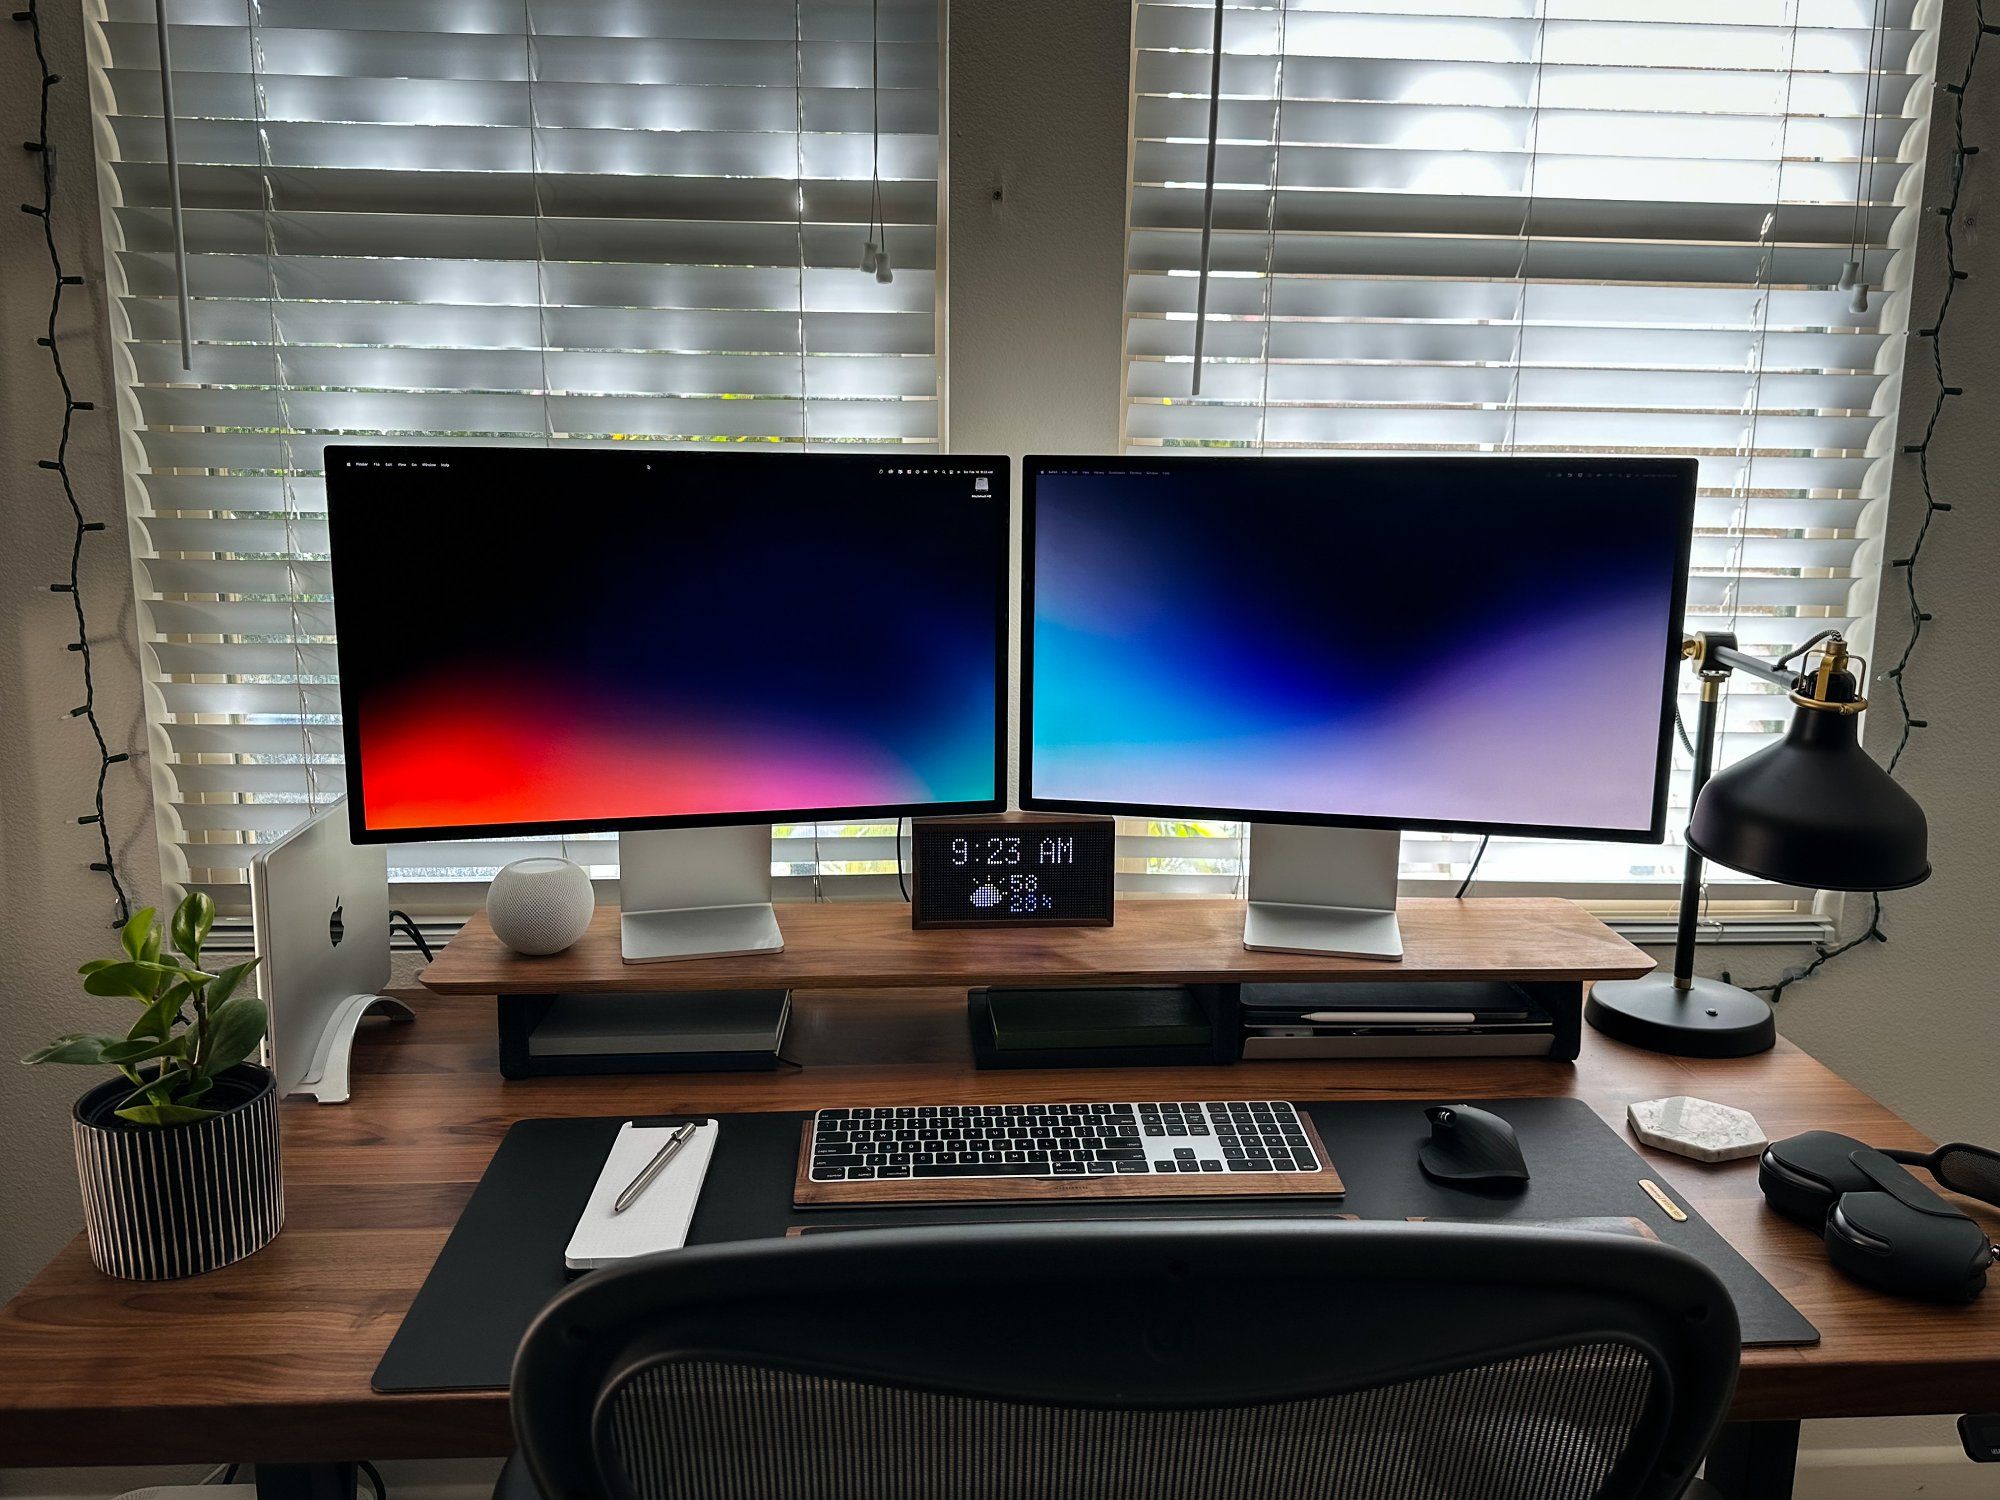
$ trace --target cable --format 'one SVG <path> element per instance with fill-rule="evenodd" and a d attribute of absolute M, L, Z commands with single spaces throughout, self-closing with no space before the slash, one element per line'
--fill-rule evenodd
<path fill-rule="evenodd" d="M 908 905 L 911 901 L 911 895 L 907 880 L 903 855 L 903 830 L 905 819 L 900 817 L 897 821 L 896 836 L 896 863 L 899 886 L 903 901 Z"/>
<path fill-rule="evenodd" d="M 1920 523 L 1907 553 L 1889 564 L 1903 573 L 1909 629 L 1902 651 L 1886 675 L 1894 685 L 1901 724 L 1897 743 L 1885 769 L 1893 776 L 1916 731 L 1928 727 L 1928 721 L 1913 715 L 1905 684 L 1906 672 L 1932 613 L 1922 607 L 1918 587 L 1918 563 L 1935 518 L 1953 507 L 1935 497 L 1928 457 L 1949 400 L 1964 394 L 1964 388 L 1948 384 L 1943 340 L 1957 287 L 1971 274 L 1959 267 L 1956 235 L 1968 160 L 1981 149 L 1965 142 L 1965 105 L 1985 36 L 2000 30 L 1985 20 L 1984 0 L 1974 0 L 1975 29 L 1958 82 L 1941 85 L 1953 100 L 1950 186 L 1946 201 L 1932 210 L 1942 217 L 1946 275 L 1935 318 L 1930 326 L 1914 330 L 1912 336 L 1929 341 L 1937 389 L 1921 441 L 1903 446 L 1902 453 L 1916 457 L 1924 504 Z M 1812 977 L 1823 965 L 1865 944 L 1889 941 L 1881 926 L 1882 894 L 1872 891 L 1870 923 L 1859 935 L 1835 946 L 1818 944 L 1811 962 L 1785 970 L 1775 983 L 1749 988 L 1778 1002 L 1788 987 Z"/>
<path fill-rule="evenodd" d="M 417 924 L 408 914 L 398 909 L 392 909 L 389 913 L 389 923 L 392 933 L 399 926 L 412 940 L 427 963 L 434 961 L 434 953 Z"/>
<path fill-rule="evenodd" d="M 357 1463 L 358 1470 L 369 1480 L 374 1492 L 375 1500 L 386 1500 L 386 1485 L 379 1471 L 373 1463 L 363 1460 Z"/>
<path fill-rule="evenodd" d="M 57 474 L 73 525 L 67 581 L 49 585 L 52 592 L 69 594 L 76 632 L 66 649 L 80 657 L 84 700 L 67 716 L 85 720 L 99 755 L 91 813 L 76 818 L 78 825 L 96 825 L 101 855 L 89 868 L 106 876 L 115 901 L 116 927 L 122 927 L 131 914 L 131 904 L 118 871 L 106 818 L 106 788 L 111 766 L 129 760 L 128 752 L 112 752 L 97 713 L 93 657 L 81 583 L 83 547 L 88 534 L 105 532 L 105 523 L 86 520 L 66 461 L 75 414 L 95 410 L 95 403 L 77 400 L 63 361 L 57 335 L 64 288 L 83 285 L 83 277 L 65 272 L 54 231 L 56 153 L 50 134 L 51 94 L 62 79 L 48 67 L 37 3 L 31 0 L 25 9 L 14 12 L 14 20 L 28 24 L 41 83 L 37 136 L 23 145 L 39 157 L 41 202 L 21 204 L 21 211 L 39 217 L 53 280 L 45 335 L 36 342 L 46 348 L 65 404 L 55 458 L 38 460 L 38 467 Z"/>
<path fill-rule="evenodd" d="M 1455 899 L 1463 899 L 1472 883 L 1489 844 L 1491 835 L 1487 834 L 1481 837 L 1479 845 L 1469 866 L 1467 872 L 1455 894 Z"/>
<path fill-rule="evenodd" d="M 1826 963 L 1870 941 L 1885 943 L 1889 940 L 1880 925 L 1882 910 L 1881 894 L 1871 893 L 1872 911 L 1868 927 L 1857 936 L 1836 946 L 1817 944 L 1815 957 L 1808 963 L 1785 970 L 1778 980 L 1769 984 L 1747 987 L 1751 993 L 1768 994 L 1774 1004 L 1781 1000 L 1784 992 L 1791 985 L 1810 978 Z M 1728 972 L 1724 971 L 1721 976 L 1723 983 L 1732 983 Z"/>

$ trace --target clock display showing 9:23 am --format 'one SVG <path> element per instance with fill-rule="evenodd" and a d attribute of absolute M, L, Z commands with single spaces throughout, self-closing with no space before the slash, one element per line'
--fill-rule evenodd
<path fill-rule="evenodd" d="M 954 837 L 950 843 L 950 863 L 956 868 L 970 872 L 973 877 L 967 896 L 970 906 L 985 915 L 1046 915 L 1056 911 L 1056 895 L 1044 884 L 1043 873 L 1072 870 L 1078 861 L 1075 838 L 1055 835 L 1038 836 L 1011 833 Z"/>

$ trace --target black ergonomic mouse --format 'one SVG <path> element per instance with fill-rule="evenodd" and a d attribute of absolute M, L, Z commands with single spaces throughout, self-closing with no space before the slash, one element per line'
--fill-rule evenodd
<path fill-rule="evenodd" d="M 1423 1173 L 1432 1180 L 1448 1186 L 1503 1186 L 1525 1184 L 1531 1177 L 1513 1128 L 1507 1121 L 1486 1110 L 1464 1105 L 1440 1105 L 1425 1109 L 1433 1134 L 1420 1148 L 1419 1157 Z"/>

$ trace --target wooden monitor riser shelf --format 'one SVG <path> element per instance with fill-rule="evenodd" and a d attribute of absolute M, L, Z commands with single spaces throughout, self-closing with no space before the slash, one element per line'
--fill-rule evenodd
<path fill-rule="evenodd" d="M 1247 950 L 1242 943 L 1244 904 L 1231 899 L 1121 899 L 1113 928 L 914 931 L 908 906 L 899 902 L 792 903 L 778 908 L 786 946 L 776 953 L 636 965 L 621 961 L 617 909 L 599 909 L 583 939 L 562 954 L 525 958 L 502 947 L 482 914 L 475 914 L 421 978 L 434 993 L 509 996 L 745 989 L 877 989 L 1318 982 L 1510 981 L 1528 991 L 1556 1020 L 1550 1057 L 1568 1061 L 1578 1056 L 1583 990 L 1594 980 L 1637 977 L 1653 970 L 1653 961 L 1570 901 L 1552 898 L 1404 900 L 1397 909 L 1406 951 L 1401 962 Z"/>

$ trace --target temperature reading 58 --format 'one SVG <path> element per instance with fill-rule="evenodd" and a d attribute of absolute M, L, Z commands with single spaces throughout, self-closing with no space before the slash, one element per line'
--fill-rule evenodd
<path fill-rule="evenodd" d="M 973 888 L 970 898 L 972 905 L 980 910 L 1011 915 L 1031 915 L 1054 911 L 1054 898 L 1041 890 L 1037 877 L 1031 874 L 1011 874 L 983 880 Z"/>

